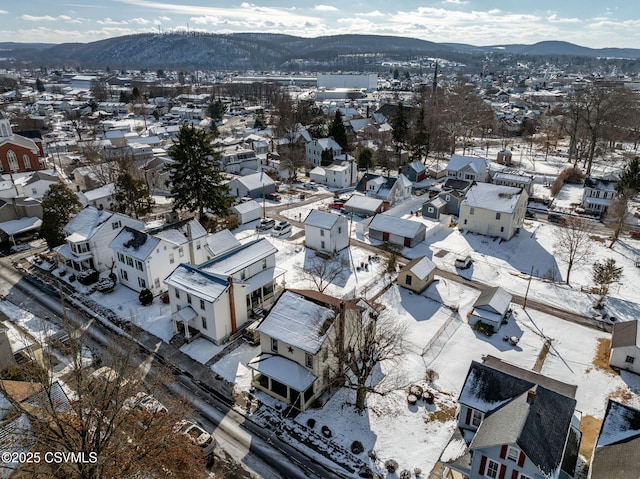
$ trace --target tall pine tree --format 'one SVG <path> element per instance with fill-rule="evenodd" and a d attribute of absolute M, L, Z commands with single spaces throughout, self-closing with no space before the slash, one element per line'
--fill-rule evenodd
<path fill-rule="evenodd" d="M 63 183 L 57 183 L 51 185 L 43 197 L 42 201 L 43 219 L 40 234 L 45 240 L 50 249 L 65 243 L 65 237 L 63 229 L 70 219 L 83 208 L 76 194 L 68 187 Z"/>
<path fill-rule="evenodd" d="M 117 212 L 126 214 L 138 218 L 151 212 L 155 202 L 151 196 L 149 189 L 145 181 L 140 179 L 135 178 L 127 172 L 120 175 L 115 184 L 114 198 L 115 202 L 114 208 Z"/>
<path fill-rule="evenodd" d="M 226 177 L 217 160 L 217 154 L 214 150 L 211 143 L 211 136 L 205 131 L 190 125 L 183 125 L 180 129 L 174 144 L 169 150 L 169 154 L 175 162 L 168 167 L 169 175 L 168 183 L 173 197 L 173 210 L 185 209 L 189 211 L 196 211 L 200 220 L 204 220 L 204 211 L 209 211 L 215 215 L 220 216 L 227 215 L 233 199 L 229 194 L 229 188 L 224 182 Z"/>
<path fill-rule="evenodd" d="M 328 134 L 340 145 L 343 150 L 348 150 L 348 140 L 346 130 L 342 117 L 342 113 L 337 109 L 334 118 L 329 128 Z"/>

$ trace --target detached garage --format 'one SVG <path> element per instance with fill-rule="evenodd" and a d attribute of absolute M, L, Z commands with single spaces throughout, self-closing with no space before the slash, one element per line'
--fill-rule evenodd
<path fill-rule="evenodd" d="M 232 207 L 232 212 L 237 215 L 240 224 L 245 224 L 260 218 L 262 214 L 262 208 L 258 202 L 254 200 L 250 200 Z"/>
<path fill-rule="evenodd" d="M 482 291 L 475 303 L 470 318 L 470 325 L 473 326 L 477 323 L 480 322 L 489 326 L 497 333 L 503 321 L 507 316 L 512 298 L 512 295 L 500 287 L 491 287 Z"/>
<path fill-rule="evenodd" d="M 399 218 L 382 214 L 379 214 L 374 217 L 369 226 L 369 238 L 378 240 L 401 246 L 413 247 L 417 244 L 424 241 L 426 236 L 426 226 L 422 223 L 415 221 Z"/>

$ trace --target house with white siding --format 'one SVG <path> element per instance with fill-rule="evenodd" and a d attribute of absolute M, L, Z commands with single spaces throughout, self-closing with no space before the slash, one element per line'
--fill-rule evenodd
<path fill-rule="evenodd" d="M 206 247 L 206 240 L 207 232 L 196 219 L 189 219 L 145 231 L 140 231 L 126 226 L 109 245 L 115 255 L 118 281 L 133 290 L 139 292 L 144 289 L 149 289 L 155 296 L 167 290 L 163 280 L 182 262 L 197 264 L 204 262 L 208 257 Z"/>
<path fill-rule="evenodd" d="M 337 156 L 342 154 L 342 148 L 333 138 L 330 137 L 326 138 L 322 138 L 310 141 L 306 143 L 306 159 L 312 167 L 321 166 L 322 158 L 322 153 L 325 151 L 331 151 L 334 158 Z"/>
<path fill-rule="evenodd" d="M 489 177 L 489 171 L 487 161 L 485 158 L 458 155 L 453 154 L 447 166 L 447 176 L 462 180 L 481 182 L 486 182 Z"/>
<path fill-rule="evenodd" d="M 134 229 L 142 230 L 144 226 L 143 222 L 121 214 L 98 208 L 92 206 L 88 206 L 71 219 L 63 229 L 66 243 L 55 248 L 60 266 L 71 273 L 92 269 L 102 272 L 112 268 L 115 264 L 114 253 L 108 246 L 124 227 L 128 226 Z"/>
<path fill-rule="evenodd" d="M 508 241 L 523 226 L 528 199 L 528 194 L 523 189 L 506 186 L 501 186 L 485 183 L 478 183 L 469 190 L 460 206 L 459 220 L 458 227 L 462 230 L 467 230 L 479 234 L 495 237 L 500 237 Z"/>
<path fill-rule="evenodd" d="M 613 326 L 610 350 L 609 363 L 611 367 L 621 369 L 640 374 L 640 320 L 633 320 L 615 323 Z"/>
<path fill-rule="evenodd" d="M 582 207 L 588 212 L 598 214 L 606 214 L 609 208 L 613 203 L 617 195 L 616 187 L 619 181 L 618 177 L 612 175 L 604 178 L 589 177 L 585 179 L 582 198 Z"/>
<path fill-rule="evenodd" d="M 304 221 L 305 235 L 305 243 L 306 247 L 323 252 L 333 253 L 341 250 L 349 246 L 349 224 L 347 218 L 339 214 L 312 209 Z"/>
<path fill-rule="evenodd" d="M 216 344 L 220 344 L 239 331 L 253 318 L 261 317 L 264 309 L 268 309 L 274 302 L 280 291 L 277 282 L 283 278 L 285 271 L 275 266 L 276 248 L 263 238 L 239 246 L 197 266 L 182 263 L 164 280 L 168 288 L 174 332 L 181 335 L 187 340 L 200 336 L 207 338 Z"/>

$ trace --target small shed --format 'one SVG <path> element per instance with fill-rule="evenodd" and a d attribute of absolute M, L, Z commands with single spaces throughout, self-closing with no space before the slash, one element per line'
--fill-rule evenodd
<path fill-rule="evenodd" d="M 356 215 L 367 216 L 372 216 L 383 211 L 384 211 L 384 200 L 361 195 L 353 194 L 345 204 L 344 209 L 345 213 L 352 213 Z"/>
<path fill-rule="evenodd" d="M 640 373 L 640 339 L 639 335 L 640 329 L 638 320 L 620 322 L 613 325 L 609 363 L 610 366 L 636 373 Z"/>
<path fill-rule="evenodd" d="M 441 214 L 446 213 L 447 203 L 443 197 L 439 195 L 422 205 L 422 215 L 425 217 L 437 220 L 439 219 Z"/>
<path fill-rule="evenodd" d="M 507 149 L 503 149 L 498 152 L 497 155 L 496 159 L 497 163 L 504 165 L 512 165 L 512 154 L 511 150 Z"/>
<path fill-rule="evenodd" d="M 432 283 L 435 275 L 436 266 L 430 259 L 424 256 L 415 259 L 406 264 L 399 272 L 397 278 L 397 284 L 416 293 L 420 293 Z"/>
<path fill-rule="evenodd" d="M 240 224 L 245 224 L 260 218 L 262 213 L 262 207 L 258 202 L 254 200 L 250 200 L 233 206 L 232 209 L 233 213 L 237 215 Z"/>
<path fill-rule="evenodd" d="M 512 295 L 502 288 L 498 286 L 485 289 L 480 295 L 474 304 L 470 319 L 470 325 L 473 326 L 479 322 L 492 327 L 493 331 L 497 332 L 508 313 L 510 304 L 512 299 Z"/>
<path fill-rule="evenodd" d="M 419 182 L 425 179 L 427 175 L 426 167 L 420 160 L 416 160 L 412 162 L 404 165 L 401 169 L 401 173 L 405 175 L 410 181 L 415 182 Z"/>
<path fill-rule="evenodd" d="M 394 217 L 384 214 L 379 214 L 374 217 L 369 226 L 369 238 L 378 240 L 401 246 L 413 247 L 419 243 L 424 241 L 426 236 L 426 227 L 423 223 L 416 221 Z"/>

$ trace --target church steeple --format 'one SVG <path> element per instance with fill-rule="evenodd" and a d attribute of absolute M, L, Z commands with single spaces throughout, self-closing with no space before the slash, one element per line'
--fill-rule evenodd
<path fill-rule="evenodd" d="M 10 121 L 3 112 L 0 112 L 0 138 L 4 138 L 11 137 L 12 135 L 12 131 L 10 123 Z"/>

